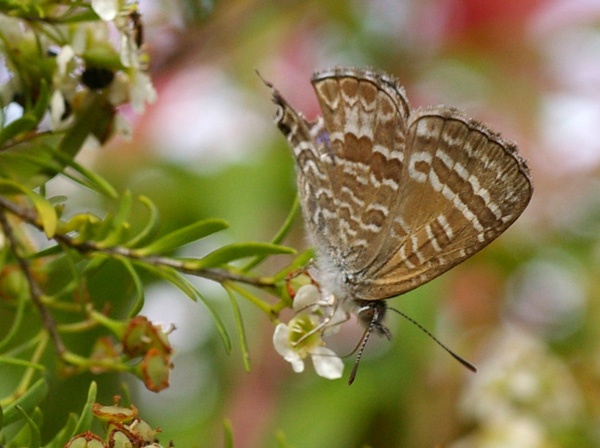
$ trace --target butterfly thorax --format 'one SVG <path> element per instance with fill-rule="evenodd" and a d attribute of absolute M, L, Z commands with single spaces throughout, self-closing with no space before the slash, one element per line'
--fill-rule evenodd
<path fill-rule="evenodd" d="M 316 271 L 315 276 L 320 288 L 323 302 L 330 303 L 336 308 L 340 308 L 347 313 L 355 312 L 356 305 L 352 302 L 356 299 L 356 290 L 354 277 L 346 272 L 343 267 L 334 263 L 326 256 L 322 254 L 315 261 Z"/>

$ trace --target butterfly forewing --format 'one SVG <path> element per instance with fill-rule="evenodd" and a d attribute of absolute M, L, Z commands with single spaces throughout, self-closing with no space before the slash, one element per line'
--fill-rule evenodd
<path fill-rule="evenodd" d="M 322 149 L 332 187 L 333 207 L 338 220 L 331 223 L 336 227 L 331 231 L 339 233 L 342 245 L 328 247 L 329 253 L 323 254 L 333 261 L 338 260 L 348 273 L 363 271 L 379 254 L 380 248 L 388 238 L 387 223 L 398 199 L 399 182 L 403 170 L 406 130 L 409 107 L 402 89 L 380 75 L 339 68 L 317 73 L 312 80 L 323 114 L 324 126 L 328 133 L 328 147 Z M 309 232 L 320 232 L 318 228 L 309 223 Z"/>

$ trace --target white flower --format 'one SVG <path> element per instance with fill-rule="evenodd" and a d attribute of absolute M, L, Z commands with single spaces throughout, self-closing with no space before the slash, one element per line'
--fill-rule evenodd
<path fill-rule="evenodd" d="M 320 332 L 316 332 L 300 342 L 297 342 L 316 326 L 309 315 L 305 314 L 301 314 L 290 321 L 287 325 L 282 323 L 277 325 L 274 333 L 273 340 L 276 351 L 287 361 L 291 363 L 294 371 L 298 373 L 304 371 L 304 358 L 310 355 L 317 374 L 328 379 L 336 379 L 341 377 L 343 372 L 343 364 L 341 359 L 331 350 L 323 346 Z"/>
<path fill-rule="evenodd" d="M 293 300 L 293 308 L 296 313 L 317 313 L 323 304 L 320 301 L 320 293 L 318 288 L 312 284 L 307 284 L 300 287 L 296 293 Z"/>
<path fill-rule="evenodd" d="M 317 288 L 313 285 L 305 285 L 298 290 L 294 302 L 294 308 L 298 314 L 286 324 L 281 323 L 277 325 L 273 337 L 273 341 L 276 351 L 287 361 L 291 363 L 294 372 L 304 372 L 304 359 L 310 355 L 317 374 L 328 379 L 339 379 L 342 375 L 344 366 L 342 360 L 331 350 L 325 347 L 322 338 L 322 329 L 317 328 L 323 323 L 323 316 L 318 305 L 319 293 Z"/>
<path fill-rule="evenodd" d="M 302 312 L 307 313 L 311 313 L 320 317 L 324 328 L 324 335 L 330 335 L 338 332 L 341 324 L 349 319 L 348 313 L 338 306 L 334 297 L 330 297 L 329 300 L 322 300 L 320 291 L 314 284 L 308 284 L 299 288 L 294 298 L 293 305 L 293 309 L 298 313 Z"/>
<path fill-rule="evenodd" d="M 139 114 L 143 113 L 145 108 L 145 104 L 151 104 L 155 102 L 157 98 L 156 92 L 150 78 L 147 74 L 140 71 L 136 71 L 130 75 L 131 79 L 130 95 L 130 99 L 133 110 Z"/>
<path fill-rule="evenodd" d="M 118 4 L 118 0 L 92 0 L 92 7 L 95 13 L 104 21 L 112 21 L 116 16 L 118 12 L 119 5 Z"/>
<path fill-rule="evenodd" d="M 509 415 L 517 411 L 538 418 L 542 421 L 552 421 L 554 425 L 571 424 L 581 410 L 582 402 L 581 393 L 567 366 L 550 352 L 541 340 L 521 330 L 506 326 L 498 335 L 491 347 L 487 349 L 487 357 L 480 363 L 478 374 L 471 377 L 461 403 L 462 410 L 465 415 L 481 422 Z"/>
<path fill-rule="evenodd" d="M 62 121 L 62 118 L 66 110 L 65 101 L 63 96 L 60 90 L 55 90 L 51 97 L 50 108 L 51 112 L 50 115 L 51 125 L 51 129 L 56 130 L 58 129 Z"/>
<path fill-rule="evenodd" d="M 68 63 L 72 60 L 75 55 L 73 48 L 69 45 L 64 45 L 61 49 L 56 58 L 57 65 L 58 69 L 58 74 L 61 78 L 67 75 Z"/>

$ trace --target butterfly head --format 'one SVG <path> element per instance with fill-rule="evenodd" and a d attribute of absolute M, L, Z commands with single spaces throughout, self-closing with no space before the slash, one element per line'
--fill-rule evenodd
<path fill-rule="evenodd" d="M 383 322 L 385 318 L 387 309 L 387 305 L 385 301 L 381 300 L 365 301 L 367 300 L 355 300 L 355 302 L 359 307 L 356 312 L 357 318 L 361 325 L 370 331 L 373 331 L 380 336 L 384 336 L 389 340 L 391 340 L 391 333 L 387 327 L 385 326 Z"/>

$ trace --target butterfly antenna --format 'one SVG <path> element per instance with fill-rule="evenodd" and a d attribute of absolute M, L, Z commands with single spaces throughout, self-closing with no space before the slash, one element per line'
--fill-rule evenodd
<path fill-rule="evenodd" d="M 397 313 L 410 322 L 422 331 L 427 335 L 442 348 L 456 360 L 469 370 L 473 372 L 477 372 L 477 368 L 472 364 L 458 355 L 449 348 L 438 339 L 429 331 L 419 323 L 407 315 L 400 311 L 394 308 L 387 308 Z"/>
<path fill-rule="evenodd" d="M 375 315 L 369 325 L 365 330 L 359 345 L 356 346 L 350 354 L 354 353 L 358 348 L 358 353 L 350 375 L 348 381 L 348 385 L 352 385 L 356 376 L 360 361 L 368 340 L 375 326 Z"/>

